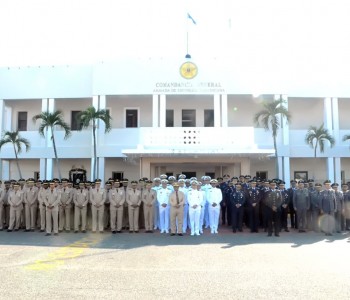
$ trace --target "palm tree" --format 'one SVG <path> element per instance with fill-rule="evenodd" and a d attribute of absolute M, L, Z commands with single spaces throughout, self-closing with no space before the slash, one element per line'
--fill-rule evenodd
<path fill-rule="evenodd" d="M 258 126 L 262 125 L 263 128 L 267 131 L 271 130 L 273 139 L 275 153 L 276 163 L 276 175 L 279 179 L 278 153 L 277 148 L 277 144 L 276 140 L 278 131 L 281 126 L 282 120 L 284 117 L 287 123 L 291 121 L 291 116 L 286 107 L 282 105 L 286 102 L 281 98 L 272 102 L 264 102 L 263 105 L 264 109 L 255 114 L 254 119 L 254 123 Z"/>
<path fill-rule="evenodd" d="M 344 135 L 342 140 L 345 141 L 346 141 L 350 140 L 350 135 Z"/>
<path fill-rule="evenodd" d="M 55 140 L 54 131 L 55 126 L 58 126 L 64 129 L 65 132 L 64 139 L 66 139 L 70 136 L 71 132 L 71 130 L 69 126 L 65 121 L 64 123 L 63 115 L 62 111 L 58 110 L 52 113 L 48 112 L 43 112 L 33 117 L 33 122 L 36 122 L 40 118 L 41 122 L 39 129 L 39 134 L 43 137 L 45 137 L 45 131 L 47 132 L 48 129 L 51 129 L 51 139 L 53 143 L 53 147 L 55 156 L 56 163 L 60 181 L 61 179 L 61 173 L 57 152 Z"/>
<path fill-rule="evenodd" d="M 310 126 L 307 133 L 305 137 L 305 141 L 310 147 L 314 149 L 314 157 L 316 158 L 317 151 L 318 145 L 321 153 L 324 153 L 324 150 L 325 142 L 329 142 L 332 148 L 335 144 L 335 140 L 332 135 L 327 131 L 329 130 L 324 128 L 324 124 L 321 125 L 321 126 L 317 128 L 316 126 Z"/>
<path fill-rule="evenodd" d="M 109 132 L 111 129 L 111 117 L 108 110 L 104 109 L 96 110 L 96 108 L 92 106 L 91 106 L 86 109 L 86 110 L 81 112 L 78 116 L 78 118 L 81 122 L 82 126 L 81 129 L 84 128 L 89 128 L 91 121 L 92 123 L 93 140 L 94 146 L 94 163 L 93 167 L 92 180 L 96 179 L 96 173 L 98 178 L 97 161 L 96 138 L 96 130 L 98 122 L 98 120 L 102 120 L 105 124 L 105 133 Z"/>
<path fill-rule="evenodd" d="M 14 146 L 13 147 L 15 155 L 17 167 L 20 179 L 21 178 L 23 178 L 22 175 L 19 164 L 18 160 L 18 156 L 22 151 L 22 144 L 24 144 L 27 153 L 30 149 L 30 143 L 28 139 L 24 138 L 22 138 L 19 134 L 19 130 L 11 132 L 12 131 L 6 131 L 3 136 L 3 137 L 0 141 L 0 149 L 1 149 L 3 145 L 10 143 Z"/>

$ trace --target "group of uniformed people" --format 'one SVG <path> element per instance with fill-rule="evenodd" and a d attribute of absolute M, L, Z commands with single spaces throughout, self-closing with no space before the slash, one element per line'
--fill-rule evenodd
<path fill-rule="evenodd" d="M 323 190 L 321 184 L 311 181 L 307 182 L 291 180 L 291 188 L 286 189 L 283 181 L 278 179 L 265 181 L 249 176 L 232 177 L 225 175 L 221 178 L 213 179 L 206 175 L 199 180 L 193 177 L 188 179 L 182 174 L 177 178 L 163 174 L 152 181 L 145 178 L 135 181 L 109 179 L 102 188 L 99 178 L 93 182 L 82 182 L 74 186 L 68 179 L 36 181 L 32 178 L 16 181 L 4 181 L 4 187 L 0 189 L 0 230 L 17 231 L 24 227 L 26 232 L 38 229 L 48 235 L 56 235 L 63 230 L 86 233 L 87 229 L 102 233 L 107 229 L 114 233 L 121 233 L 123 229 L 138 233 L 141 226 L 147 234 L 159 229 L 161 233 L 182 236 L 189 228 L 190 235 L 201 235 L 204 228 L 210 228 L 211 234 L 217 234 L 221 216 L 221 224 L 231 226 L 234 233 L 243 231 L 243 223 L 253 233 L 258 232 L 260 228 L 268 232 L 268 236 L 278 236 L 282 229 L 288 232 L 288 216 L 290 220 L 290 226 L 302 232 L 307 230 L 322 231 L 327 235 L 350 229 L 350 192 L 347 184 L 343 184 L 340 191 L 338 184 L 325 181 Z"/>

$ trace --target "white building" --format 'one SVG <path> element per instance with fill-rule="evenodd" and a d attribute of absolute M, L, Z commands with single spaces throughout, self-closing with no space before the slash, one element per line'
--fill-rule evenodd
<path fill-rule="evenodd" d="M 198 70 L 189 70 L 199 74 L 191 79 L 184 79 L 179 71 L 184 59 L 147 58 L 108 63 L 101 63 L 91 66 L 58 66 L 7 68 L 0 69 L 0 132 L 20 130 L 20 135 L 31 140 L 31 151 L 19 154 L 23 177 L 28 178 L 40 174 L 40 179 L 57 177 L 51 140 L 39 137 L 38 130 L 40 122 L 32 123 L 32 117 L 42 111 L 63 110 L 65 120 L 73 129 L 71 138 L 63 140 L 63 131 L 56 130 L 58 152 L 62 173 L 65 178 L 73 167 L 86 168 L 89 180 L 93 163 L 92 130 L 76 131 L 78 125 L 74 120 L 75 114 L 91 105 L 109 110 L 112 117 L 112 130 L 104 135 L 104 125 L 100 123 L 98 131 L 98 177 L 105 179 L 116 176 L 132 179 L 143 177 L 154 178 L 162 173 L 177 174 L 183 173 L 200 176 L 207 174 L 217 177 L 225 173 L 235 176 L 250 174 L 275 178 L 274 150 L 271 133 L 254 126 L 253 115 L 262 109 L 261 102 L 271 100 L 281 96 L 285 99 L 293 121 L 281 128 L 278 138 L 278 145 L 281 177 L 287 182 L 295 176 L 295 172 L 307 172 L 308 177 L 320 181 L 328 178 L 337 182 L 350 180 L 350 152 L 348 143 L 341 140 L 343 136 L 350 133 L 350 91 L 345 80 L 336 82 L 325 75 L 323 81 L 317 80 L 301 81 L 291 73 L 286 72 L 283 76 L 263 70 L 258 74 L 241 73 L 234 63 L 215 59 L 204 61 L 195 61 Z M 304 143 L 305 134 L 310 125 L 320 126 L 323 122 L 337 140 L 334 148 L 325 147 L 325 153 L 318 153 L 318 158 L 313 158 L 313 149 Z M 2 179 L 18 178 L 12 145 L 5 145 L 0 152 Z"/>

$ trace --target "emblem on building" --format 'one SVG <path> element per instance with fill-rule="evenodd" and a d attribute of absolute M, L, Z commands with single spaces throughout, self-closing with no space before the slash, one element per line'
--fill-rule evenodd
<path fill-rule="evenodd" d="M 186 62 L 182 64 L 180 68 L 180 73 L 183 78 L 188 79 L 192 79 L 198 74 L 198 70 L 197 66 L 194 63 L 190 62 Z"/>

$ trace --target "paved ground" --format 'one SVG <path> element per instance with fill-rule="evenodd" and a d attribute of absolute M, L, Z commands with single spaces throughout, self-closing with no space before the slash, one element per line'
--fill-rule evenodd
<path fill-rule="evenodd" d="M 207 233 L 199 237 L 186 236 L 182 237 L 143 233 L 135 234 L 124 233 L 116 235 L 108 234 L 82 234 L 64 233 L 56 237 L 45 237 L 42 233 L 8 232 L 0 232 L 0 299 L 191 299 L 287 299 L 350 299 L 350 234 L 344 233 L 329 237 L 311 232 L 302 234 L 294 232 L 282 233 L 281 237 L 267 237 L 264 233 L 252 234 L 246 232 L 234 235 L 228 230 L 222 229 L 219 235 L 213 236 Z"/>

